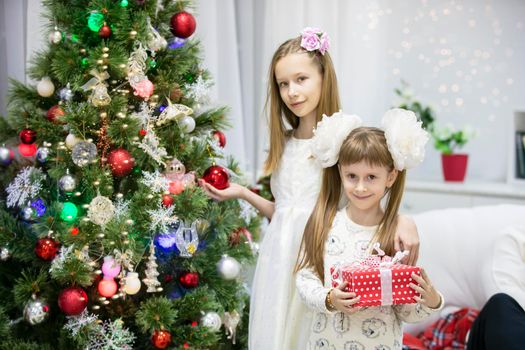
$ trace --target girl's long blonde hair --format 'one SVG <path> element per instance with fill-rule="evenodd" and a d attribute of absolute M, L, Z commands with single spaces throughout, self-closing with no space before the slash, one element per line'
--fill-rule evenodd
<path fill-rule="evenodd" d="M 287 129 L 283 117 L 294 130 L 299 126 L 299 120 L 287 106 L 281 98 L 278 85 L 275 76 L 275 68 L 278 61 L 289 54 L 296 53 L 302 53 L 306 54 L 318 65 L 322 78 L 322 83 L 320 99 L 317 108 L 317 121 L 320 121 L 323 114 L 331 115 L 340 110 L 340 102 L 335 71 L 331 58 L 328 52 L 323 55 L 317 50 L 308 52 L 300 46 L 301 40 L 301 36 L 291 39 L 281 44 L 274 54 L 269 69 L 269 82 L 265 110 L 269 110 L 270 146 L 269 153 L 264 166 L 264 171 L 268 174 L 273 172 L 278 166 L 283 152 L 287 134 Z"/>
<path fill-rule="evenodd" d="M 394 163 L 388 148 L 383 130 L 371 127 L 361 127 L 353 130 L 344 141 L 339 154 L 338 164 L 323 170 L 321 189 L 315 207 L 307 222 L 302 240 L 299 258 L 296 267 L 296 271 L 303 268 L 312 268 L 323 281 L 324 279 L 324 249 L 326 240 L 336 214 L 343 190 L 338 166 L 358 163 L 363 161 L 376 166 L 384 166 L 391 172 L 394 168 Z M 391 188 L 387 189 L 385 211 L 371 242 L 378 242 L 387 255 L 394 256 L 394 238 L 397 222 L 397 216 L 405 185 L 406 170 L 398 172 L 397 177 Z"/>

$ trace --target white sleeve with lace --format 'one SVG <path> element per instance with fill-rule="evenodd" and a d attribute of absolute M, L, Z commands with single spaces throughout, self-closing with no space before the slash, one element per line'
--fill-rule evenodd
<path fill-rule="evenodd" d="M 440 303 L 438 307 L 434 309 L 428 307 L 419 303 L 414 304 L 394 305 L 393 308 L 399 319 L 404 322 L 411 323 L 416 323 L 421 321 L 425 319 L 435 312 L 439 311 L 443 308 L 444 304 L 444 299 L 442 294 L 438 292 L 440 296 Z"/>
<path fill-rule="evenodd" d="M 311 269 L 303 268 L 296 273 L 296 287 L 299 294 L 304 303 L 310 308 L 320 312 L 331 313 L 326 307 L 326 302 L 325 304 L 326 297 L 330 289 L 325 287 L 319 278 Z"/>

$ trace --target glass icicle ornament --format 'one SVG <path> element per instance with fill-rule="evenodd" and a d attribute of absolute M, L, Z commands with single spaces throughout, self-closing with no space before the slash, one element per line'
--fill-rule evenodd
<path fill-rule="evenodd" d="M 150 254 L 148 258 L 147 267 L 145 271 L 146 277 L 142 280 L 147 287 L 147 293 L 159 292 L 163 290 L 160 286 L 160 283 L 157 278 L 159 275 L 157 268 L 158 266 L 156 262 L 155 249 L 153 241 L 151 241 L 149 251 L 150 249 Z"/>
<path fill-rule="evenodd" d="M 188 258 L 192 257 L 196 251 L 199 243 L 199 239 L 196 227 L 196 222 L 193 222 L 189 228 L 182 222 L 181 222 L 175 234 L 175 242 L 178 249 L 181 257 Z"/>

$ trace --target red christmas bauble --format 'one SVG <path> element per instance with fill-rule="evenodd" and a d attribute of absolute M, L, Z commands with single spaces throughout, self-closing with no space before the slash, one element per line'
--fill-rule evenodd
<path fill-rule="evenodd" d="M 34 130 L 28 129 L 24 129 L 20 132 L 19 136 L 22 143 L 27 144 L 31 144 L 35 142 L 36 138 L 36 133 Z"/>
<path fill-rule="evenodd" d="M 189 12 L 183 11 L 172 16 L 170 21 L 171 25 L 171 31 L 176 37 L 183 38 L 187 38 L 193 34 L 195 30 L 196 26 L 196 22 L 194 17 Z"/>
<path fill-rule="evenodd" d="M 147 131 L 144 129 L 140 129 L 139 131 L 139 135 L 143 137 L 147 134 Z"/>
<path fill-rule="evenodd" d="M 225 147 L 226 143 L 226 138 L 223 132 L 217 130 L 213 132 L 213 136 L 218 142 L 220 147 L 223 148 Z"/>
<path fill-rule="evenodd" d="M 50 238 L 43 238 L 38 240 L 35 246 L 35 254 L 40 258 L 45 261 L 49 261 L 54 259 L 60 246 L 59 242 L 56 241 Z"/>
<path fill-rule="evenodd" d="M 98 33 L 101 38 L 108 38 L 110 37 L 112 33 L 111 28 L 107 25 L 105 24 L 101 27 L 100 28 Z"/>
<path fill-rule="evenodd" d="M 19 153 L 24 156 L 27 157 L 31 157 L 35 155 L 37 151 L 37 147 L 35 143 L 31 144 L 20 143 L 18 147 Z"/>
<path fill-rule="evenodd" d="M 165 349 L 171 342 L 171 334 L 169 331 L 163 330 L 155 330 L 152 336 L 151 340 L 153 345 L 158 349 Z"/>
<path fill-rule="evenodd" d="M 199 277 L 198 273 L 194 272 L 187 272 L 180 276 L 179 280 L 182 285 L 186 288 L 194 288 L 198 286 L 199 282 Z"/>
<path fill-rule="evenodd" d="M 174 204 L 174 199 L 170 194 L 166 194 L 162 196 L 162 203 L 165 207 L 169 207 Z"/>
<path fill-rule="evenodd" d="M 204 173 L 202 179 L 213 186 L 218 189 L 224 189 L 229 187 L 229 177 L 228 173 L 226 169 L 220 166 L 210 166 Z"/>
<path fill-rule="evenodd" d="M 120 148 L 111 151 L 108 156 L 107 161 L 111 168 L 113 175 L 120 177 L 128 175 L 132 170 L 135 164 L 133 158 L 129 152 L 124 149 Z"/>
<path fill-rule="evenodd" d="M 86 292 L 82 288 L 78 287 L 70 287 L 63 290 L 60 294 L 58 298 L 58 305 L 63 313 L 70 316 L 77 315 L 81 314 L 86 307 L 88 302 L 88 298 Z"/>
<path fill-rule="evenodd" d="M 52 122 L 57 124 L 61 123 L 60 117 L 65 115 L 65 113 L 63 109 L 58 105 L 54 105 L 48 110 L 47 115 L 47 119 Z"/>

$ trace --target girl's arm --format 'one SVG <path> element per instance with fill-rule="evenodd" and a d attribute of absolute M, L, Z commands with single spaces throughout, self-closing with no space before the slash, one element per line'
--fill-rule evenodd
<path fill-rule="evenodd" d="M 245 187 L 235 183 L 230 183 L 230 185 L 227 189 L 219 190 L 199 178 L 198 183 L 211 198 L 218 201 L 222 201 L 230 199 L 241 199 L 245 200 L 258 210 L 263 215 L 269 219 L 272 217 L 274 210 L 274 203 L 256 194 Z"/>
<path fill-rule="evenodd" d="M 311 309 L 321 312 L 329 313 L 333 311 L 328 309 L 326 301 L 328 293 L 332 290 L 329 288 L 325 287 L 317 275 L 311 270 L 307 268 L 303 268 L 296 273 L 296 288 L 301 298 L 307 306 Z"/>
<path fill-rule="evenodd" d="M 321 312 L 328 313 L 332 313 L 336 311 L 340 311 L 349 314 L 351 314 L 359 310 L 351 306 L 359 301 L 359 297 L 355 298 L 355 293 L 344 292 L 343 290 L 346 288 L 347 282 L 345 282 L 336 288 L 329 288 L 325 287 L 317 276 L 311 269 L 303 268 L 297 272 L 296 279 L 296 288 L 301 298 L 309 308 Z"/>
<path fill-rule="evenodd" d="M 419 237 L 416 225 L 412 218 L 405 215 L 398 215 L 398 221 L 394 241 L 394 247 L 396 251 L 404 250 L 408 250 L 409 254 L 403 262 L 409 265 L 415 266 L 417 262 L 419 253 L 419 248 L 420 244 Z"/>

